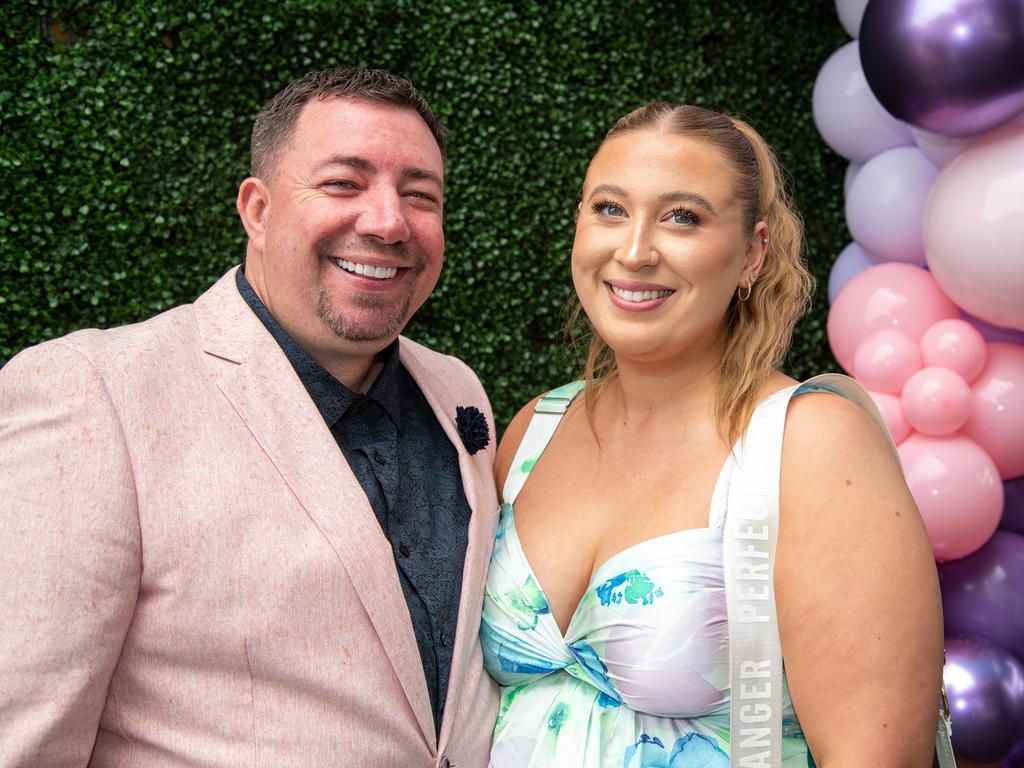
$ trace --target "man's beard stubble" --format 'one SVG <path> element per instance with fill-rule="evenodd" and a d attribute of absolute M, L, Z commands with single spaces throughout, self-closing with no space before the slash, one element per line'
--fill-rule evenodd
<path fill-rule="evenodd" d="M 369 295 L 352 296 L 352 300 L 364 309 L 371 310 L 371 320 L 360 322 L 344 316 L 343 311 L 334 308 L 327 290 L 325 281 L 321 281 L 319 289 L 318 314 L 322 322 L 339 338 L 355 342 L 370 342 L 397 336 L 408 322 L 412 300 L 411 289 L 396 310 L 392 298 Z M 343 253 L 347 256 L 357 256 L 360 252 L 398 256 L 402 267 L 411 270 L 413 279 L 425 269 L 425 261 L 420 254 L 404 245 L 390 246 L 368 239 L 350 243 L 340 238 L 326 240 L 318 245 L 317 252 L 324 269 L 341 269 L 331 262 L 331 254 Z"/>

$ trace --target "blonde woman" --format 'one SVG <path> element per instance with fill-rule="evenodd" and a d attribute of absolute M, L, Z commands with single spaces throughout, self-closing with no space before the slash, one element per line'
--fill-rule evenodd
<path fill-rule="evenodd" d="M 800 259 L 801 225 L 784 192 L 779 167 L 764 140 L 744 122 L 698 107 L 653 103 L 622 117 L 592 159 L 583 185 L 571 268 L 580 310 L 594 329 L 584 379 L 531 401 L 511 422 L 497 454 L 496 476 L 504 500 L 486 593 L 481 634 L 486 668 L 503 687 L 490 764 L 496 768 L 631 766 L 701 767 L 736 765 L 840 766 L 929 766 L 932 758 L 943 661 L 941 611 L 935 568 L 925 531 L 888 439 L 861 390 L 842 377 L 823 377 L 801 386 L 777 370 L 813 284 Z M 737 658 L 752 627 L 760 652 Z"/>

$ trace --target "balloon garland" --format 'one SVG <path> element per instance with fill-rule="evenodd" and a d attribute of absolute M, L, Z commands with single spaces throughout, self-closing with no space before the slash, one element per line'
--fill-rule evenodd
<path fill-rule="evenodd" d="M 944 675 L 953 713 L 953 746 L 960 757 L 1006 768 L 1024 767 L 1024 238 L 1024 0 L 835 0 L 838 17 L 852 39 L 822 65 L 813 89 L 813 115 L 825 143 L 850 162 L 844 181 L 846 221 L 853 239 L 836 258 L 829 279 L 828 340 L 839 364 L 862 383 L 876 401 L 897 444 L 907 481 L 924 519 L 939 568 L 945 618 L 947 661 Z"/>

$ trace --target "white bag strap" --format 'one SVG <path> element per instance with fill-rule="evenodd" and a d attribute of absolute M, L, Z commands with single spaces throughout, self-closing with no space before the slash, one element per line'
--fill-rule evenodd
<path fill-rule="evenodd" d="M 533 416 L 515 454 L 504 484 L 502 495 L 502 502 L 512 505 L 526 481 L 533 464 L 548 444 L 569 405 L 583 389 L 585 385 L 585 381 L 575 381 L 552 390 L 541 397 L 535 405 Z"/>
<path fill-rule="evenodd" d="M 730 647 L 730 764 L 738 766 L 781 767 L 782 705 L 782 660 L 773 587 L 773 579 L 778 528 L 782 446 L 787 406 L 794 392 L 821 389 L 840 394 L 864 408 L 881 427 L 898 462 L 899 457 L 879 408 L 861 386 L 847 376 L 828 373 L 772 394 L 756 408 L 746 433 L 734 448 L 736 460 L 729 489 L 726 521 L 723 534 L 725 579 Z M 942 693 L 943 710 L 939 714 L 936 736 L 936 752 L 940 768 L 956 768 L 950 740 L 951 728 L 948 702 L 943 684 Z"/>
<path fill-rule="evenodd" d="M 772 582 L 778 529 L 782 439 L 786 408 L 796 386 L 772 394 L 756 408 L 746 432 L 734 448 L 735 462 L 728 493 L 727 512 L 723 534 L 723 550 L 730 651 L 730 765 L 781 767 L 782 709 L 782 659 Z"/>

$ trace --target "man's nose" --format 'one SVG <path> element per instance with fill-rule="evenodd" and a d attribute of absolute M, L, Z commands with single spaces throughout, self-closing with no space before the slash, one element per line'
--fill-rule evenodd
<path fill-rule="evenodd" d="M 658 260 L 658 254 L 653 242 L 652 234 L 649 226 L 642 222 L 635 222 L 629 228 L 615 253 L 615 259 L 628 269 L 637 270 L 657 264 Z"/>
<path fill-rule="evenodd" d="M 356 222 L 356 231 L 360 236 L 378 238 L 383 244 L 398 244 L 408 240 L 411 234 L 403 200 L 396 189 L 380 189 L 371 194 L 364 196 L 365 205 Z"/>

